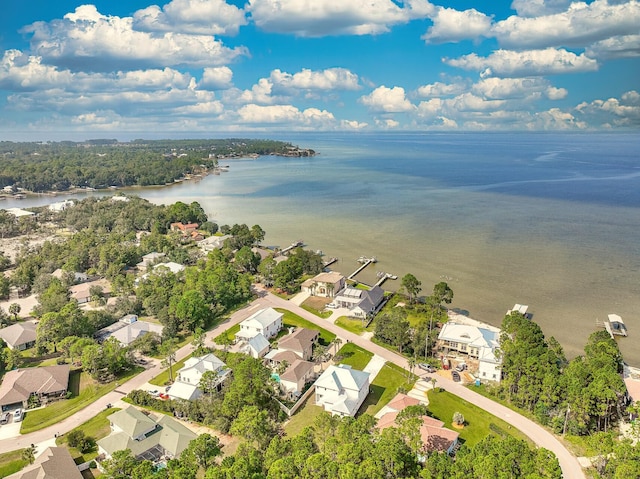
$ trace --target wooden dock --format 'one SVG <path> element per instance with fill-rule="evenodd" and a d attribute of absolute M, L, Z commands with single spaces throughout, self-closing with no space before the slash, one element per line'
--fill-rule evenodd
<path fill-rule="evenodd" d="M 396 280 L 398 278 L 397 275 L 394 275 L 390 273 L 383 272 L 379 272 L 378 271 L 377 276 L 379 279 L 375 286 L 380 286 L 388 279 Z"/>
<path fill-rule="evenodd" d="M 361 256 L 357 261 L 363 264 L 355 271 L 350 275 L 346 279 L 351 280 L 358 274 L 368 266 L 373 263 L 377 262 L 377 261 L 376 257 L 368 258 Z"/>
<path fill-rule="evenodd" d="M 323 267 L 325 268 L 333 264 L 338 261 L 338 258 L 336 257 L 332 257 L 327 260 L 323 262 Z"/>
<path fill-rule="evenodd" d="M 304 245 L 304 244 L 303 240 L 299 240 L 292 243 L 287 247 L 283 249 L 280 251 L 280 255 L 285 255 L 290 251 L 298 247 L 300 247 Z"/>

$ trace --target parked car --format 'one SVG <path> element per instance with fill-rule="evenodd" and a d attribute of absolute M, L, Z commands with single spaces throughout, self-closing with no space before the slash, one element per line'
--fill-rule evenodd
<path fill-rule="evenodd" d="M 5 425 L 9 423 L 10 418 L 10 414 L 9 412 L 5 412 L 0 414 L 0 425 Z"/>
<path fill-rule="evenodd" d="M 459 372 L 455 371 L 452 371 L 452 378 L 454 382 L 460 382 L 461 379 L 460 376 Z"/>
<path fill-rule="evenodd" d="M 148 391 L 151 396 L 155 397 L 159 396 L 159 391 L 157 390 L 151 390 L 149 391 Z"/>
<path fill-rule="evenodd" d="M 426 363 L 419 363 L 418 366 L 421 369 L 427 372 L 427 373 L 431 373 L 435 372 L 435 368 L 434 368 L 430 365 Z"/>
<path fill-rule="evenodd" d="M 457 365 L 455 369 L 459 372 L 461 372 L 467 369 L 467 365 L 463 362 Z"/>
<path fill-rule="evenodd" d="M 23 413 L 21 408 L 19 408 L 15 410 L 13 415 L 14 417 L 14 422 L 18 422 L 22 420 L 23 418 Z"/>

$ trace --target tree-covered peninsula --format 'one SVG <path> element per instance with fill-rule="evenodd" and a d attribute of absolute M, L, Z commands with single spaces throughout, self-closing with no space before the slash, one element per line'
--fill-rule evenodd
<path fill-rule="evenodd" d="M 218 160 L 265 155 L 292 156 L 312 156 L 316 153 L 310 149 L 299 148 L 287 142 L 258 139 L 159 140 L 137 140 L 126 142 L 105 139 L 80 142 L 0 142 L 0 188 L 10 186 L 16 191 L 20 188 L 30 192 L 64 191 L 75 188 L 95 188 L 163 185 L 194 175 L 206 174 L 218 165 Z"/>

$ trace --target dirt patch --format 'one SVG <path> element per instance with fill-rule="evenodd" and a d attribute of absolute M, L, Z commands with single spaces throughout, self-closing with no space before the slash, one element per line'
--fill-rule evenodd
<path fill-rule="evenodd" d="M 310 296 L 307 300 L 304 301 L 303 305 L 314 309 L 319 311 L 323 311 L 327 304 L 331 303 L 331 298 L 326 298 L 314 296 Z"/>

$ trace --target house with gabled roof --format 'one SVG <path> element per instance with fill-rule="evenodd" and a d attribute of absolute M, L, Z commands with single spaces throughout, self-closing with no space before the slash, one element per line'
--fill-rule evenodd
<path fill-rule="evenodd" d="M 48 447 L 38 456 L 32 464 L 17 472 L 6 477 L 5 479 L 82 479 L 83 477 L 70 453 L 68 449 L 64 447 Z"/>
<path fill-rule="evenodd" d="M 250 338 L 242 340 L 241 344 L 240 351 L 251 356 L 255 358 L 262 358 L 269 352 L 270 348 L 270 342 L 260 333 Z"/>
<path fill-rule="evenodd" d="M 278 349 L 284 351 L 292 351 L 302 359 L 307 361 L 311 359 L 313 351 L 313 346 L 318 343 L 319 335 L 319 331 L 317 330 L 305 328 L 296 328 L 295 331 L 290 334 L 279 339 L 278 344 Z"/>
<path fill-rule="evenodd" d="M 225 380 L 231 375 L 231 369 L 227 368 L 226 364 L 213 354 L 208 354 L 201 357 L 192 357 L 187 359 L 183 367 L 178 371 L 175 382 L 171 386 L 167 393 L 171 399 L 195 400 L 203 394 L 200 388 L 200 382 L 204 373 L 209 371 L 217 373 L 215 387 L 220 388 Z"/>
<path fill-rule="evenodd" d="M 277 311 L 270 307 L 258 311 L 240 323 L 240 331 L 236 335 L 236 340 L 247 340 L 259 334 L 269 339 L 277 335 L 282 327 L 284 314 Z"/>
<path fill-rule="evenodd" d="M 376 314 L 384 303 L 384 290 L 378 286 L 374 286 L 369 290 L 360 289 L 347 286 L 335 297 L 332 303 L 335 307 L 349 308 L 349 315 L 358 318 L 365 319 Z"/>
<path fill-rule="evenodd" d="M 174 419 L 165 415 L 145 414 L 131 405 L 108 416 L 111 432 L 108 436 L 97 441 L 99 453 L 106 459 L 111 458 L 114 452 L 126 449 L 130 449 L 135 457 L 140 460 L 149 460 L 155 462 L 165 458 L 179 458 L 180 454 L 186 449 L 190 441 L 196 438 L 196 434 Z"/>
<path fill-rule="evenodd" d="M 333 415 L 344 416 L 354 416 L 368 395 L 370 386 L 369 373 L 353 369 L 347 365 L 331 365 L 324 372 L 314 383 L 316 404 L 322 407 Z"/>
<path fill-rule="evenodd" d="M 23 321 L 0 329 L 0 337 L 7 345 L 10 349 L 23 350 L 33 347 L 36 341 L 36 332 L 37 326 L 34 322 L 28 321 Z"/>
<path fill-rule="evenodd" d="M 36 396 L 42 401 L 55 398 L 62 398 L 66 397 L 69 379 L 70 365 L 63 365 L 45 366 L 30 368 L 22 368 L 6 372 L 0 385 L 0 409 L 5 410 L 20 407 L 27 408 L 29 397 Z"/>
<path fill-rule="evenodd" d="M 299 395 L 303 391 L 306 384 L 312 381 L 315 376 L 315 364 L 309 361 L 296 358 L 278 378 L 281 390 L 295 397 Z"/>

